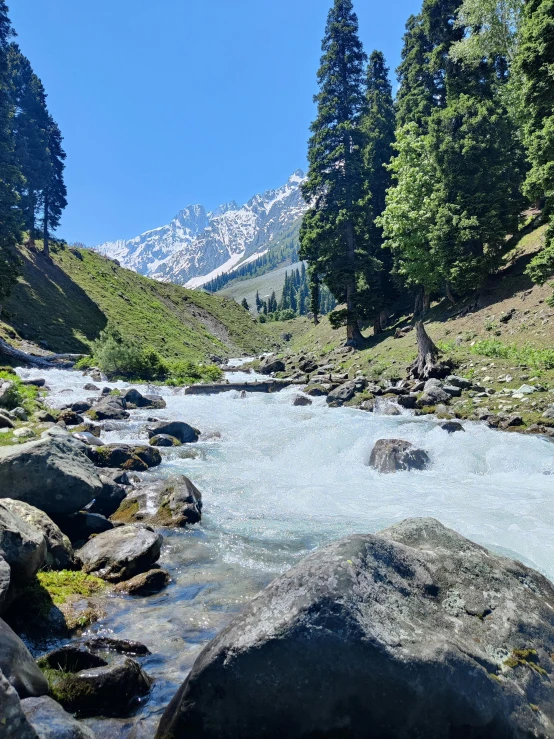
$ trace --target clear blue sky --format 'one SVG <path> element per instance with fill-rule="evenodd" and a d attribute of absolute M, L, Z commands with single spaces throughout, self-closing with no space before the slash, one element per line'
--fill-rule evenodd
<path fill-rule="evenodd" d="M 241 203 L 257 192 L 281 185 L 297 167 L 305 168 L 308 130 L 314 111 L 312 100 L 326 16 L 332 0 L 76 0 L 7 0 L 20 47 L 47 88 L 49 109 L 61 127 L 68 156 L 66 174 L 69 204 L 58 233 L 69 241 L 82 241 L 89 245 L 118 238 L 127 238 L 168 222 L 185 204 L 202 203 L 209 208 L 233 199 Z M 419 9 L 420 0 L 355 0 L 362 40 L 368 53 L 376 47 L 384 52 L 392 72 L 399 61 L 404 24 L 408 16 Z"/>

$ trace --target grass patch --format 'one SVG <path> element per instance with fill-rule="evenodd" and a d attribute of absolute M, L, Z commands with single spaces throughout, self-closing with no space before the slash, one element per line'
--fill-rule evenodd
<path fill-rule="evenodd" d="M 34 412 L 38 408 L 37 399 L 39 395 L 39 391 L 36 386 L 23 384 L 20 378 L 9 370 L 0 370 L 0 381 L 9 381 L 13 383 L 13 386 L 9 392 L 7 397 L 4 402 L 5 409 L 10 410 L 19 407 L 23 407 L 29 414 Z"/>
<path fill-rule="evenodd" d="M 520 346 L 505 343 L 498 340 L 491 339 L 476 342 L 470 349 L 472 354 L 493 358 L 509 359 L 536 369 L 554 369 L 554 350 L 545 348 L 537 348 L 526 345 Z"/>
<path fill-rule="evenodd" d="M 61 605 L 65 603 L 70 596 L 77 595 L 85 597 L 91 597 L 104 591 L 108 587 L 105 581 L 99 578 L 80 571 L 75 571 L 64 570 L 60 571 L 38 572 L 37 579 L 41 587 L 47 591 L 55 605 Z"/>

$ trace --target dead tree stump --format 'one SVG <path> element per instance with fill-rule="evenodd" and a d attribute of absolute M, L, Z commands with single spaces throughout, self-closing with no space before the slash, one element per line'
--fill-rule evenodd
<path fill-rule="evenodd" d="M 426 380 L 433 378 L 442 378 L 448 375 L 451 371 L 451 363 L 448 361 L 440 361 L 441 352 L 426 332 L 423 322 L 420 320 L 415 323 L 418 351 L 418 356 L 408 368 L 408 375 L 409 379 Z"/>

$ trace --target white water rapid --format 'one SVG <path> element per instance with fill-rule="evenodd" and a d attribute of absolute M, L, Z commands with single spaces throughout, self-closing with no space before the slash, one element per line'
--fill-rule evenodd
<path fill-rule="evenodd" d="M 142 664 L 156 680 L 152 698 L 137 715 L 145 731 L 181 683 L 202 646 L 226 624 L 233 613 L 265 584 L 315 547 L 354 532 L 373 532 L 410 516 L 432 516 L 486 547 L 520 560 L 554 579 L 554 445 L 545 439 L 491 430 L 480 424 L 465 423 L 465 433 L 446 434 L 432 418 L 380 416 L 352 409 L 329 409 L 322 398 L 307 407 L 291 406 L 298 387 L 273 394 L 253 393 L 242 399 L 235 391 L 215 396 L 186 396 L 170 388 L 160 388 L 168 407 L 159 411 L 132 411 L 130 422 L 118 423 L 118 430 L 102 435 L 107 442 L 146 440 L 145 426 L 147 416 L 188 422 L 202 431 L 200 443 L 163 451 L 164 463 L 147 475 L 187 474 L 204 494 L 203 522 L 187 531 L 167 531 L 160 564 L 168 569 L 174 582 L 163 592 L 150 598 L 109 597 L 106 616 L 90 630 L 143 641 L 153 653 Z M 433 464 L 428 471 L 379 475 L 366 465 L 373 445 L 378 438 L 403 438 L 428 451 Z M 45 377 L 51 391 L 48 402 L 57 407 L 91 395 L 82 386 L 91 379 L 78 372 L 19 370 L 23 377 Z M 229 380 L 254 379 L 233 371 Z M 102 721 L 91 721 L 100 738 Z M 126 383 L 100 383 L 125 388 Z"/>

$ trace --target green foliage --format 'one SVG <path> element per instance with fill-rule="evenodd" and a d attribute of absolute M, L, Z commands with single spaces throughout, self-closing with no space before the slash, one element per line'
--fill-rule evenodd
<path fill-rule="evenodd" d="M 529 346 L 517 346 L 513 344 L 507 344 L 497 340 L 483 340 L 475 343 L 470 349 L 471 353 L 482 356 L 494 358 L 510 359 L 525 365 L 538 369 L 554 369 L 554 350 L 537 348 Z"/>
<path fill-rule="evenodd" d="M 456 14 L 456 26 L 465 29 L 464 38 L 454 43 L 451 48 L 450 53 L 453 58 L 467 64 L 478 65 L 485 57 L 498 55 L 511 59 L 515 52 L 518 36 L 518 32 L 523 5 L 523 0 L 463 0 Z"/>
<path fill-rule="evenodd" d="M 12 382 L 13 386 L 9 392 L 5 402 L 5 406 L 8 410 L 12 410 L 17 407 L 23 407 L 29 414 L 37 409 L 37 400 L 39 393 L 38 388 L 32 385 L 25 385 L 18 376 L 7 371 L 0 371 L 0 381 L 6 380 Z"/>
<path fill-rule="evenodd" d="M 47 591 L 55 605 L 63 605 L 71 595 L 79 595 L 85 597 L 90 597 L 105 590 L 107 586 L 106 582 L 99 578 L 80 571 L 61 570 L 61 571 L 38 572 L 37 576 L 38 584 Z"/>

